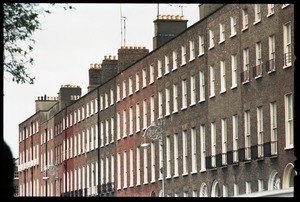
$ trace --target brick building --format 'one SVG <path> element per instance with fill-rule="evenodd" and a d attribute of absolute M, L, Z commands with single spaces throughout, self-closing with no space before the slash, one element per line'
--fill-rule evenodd
<path fill-rule="evenodd" d="M 145 47 L 121 47 L 118 51 L 118 58 L 106 55 L 101 64 L 92 64 L 89 73 L 88 94 L 81 96 L 80 87 L 67 85 L 61 87 L 58 98 L 40 97 L 36 102 L 36 113 L 19 125 L 20 136 L 19 177 L 20 196 L 181 196 L 210 197 L 243 196 L 275 190 L 288 190 L 289 195 L 293 193 L 295 171 L 294 138 L 294 4 L 289 4 L 199 4 L 200 20 L 188 28 L 182 16 L 158 16 L 154 22 L 155 34 L 153 41 L 154 50 L 150 52 Z M 163 146 L 154 141 L 143 137 L 145 130 L 154 122 L 161 121 Z M 144 141 L 149 141 L 151 146 L 148 150 L 140 147 Z"/>

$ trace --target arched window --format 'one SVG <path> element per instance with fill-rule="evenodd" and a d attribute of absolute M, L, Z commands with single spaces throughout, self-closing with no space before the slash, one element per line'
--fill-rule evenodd
<path fill-rule="evenodd" d="M 208 193 L 207 186 L 205 183 L 202 183 L 200 189 L 200 191 L 199 196 L 202 197 L 208 197 Z"/>
<path fill-rule="evenodd" d="M 279 190 L 280 188 L 280 184 L 281 182 L 279 176 L 278 177 L 278 172 L 274 170 L 274 171 L 271 172 L 269 179 L 268 186 L 268 190 Z"/>
<path fill-rule="evenodd" d="M 290 163 L 285 167 L 285 169 L 283 175 L 283 189 L 289 188 L 290 187 L 294 187 L 294 178 L 296 174 L 296 171 L 294 169 L 294 165 Z"/>
<path fill-rule="evenodd" d="M 219 184 L 215 179 L 212 185 L 211 192 L 211 197 L 220 197 L 221 196 L 220 187 L 219 189 Z"/>

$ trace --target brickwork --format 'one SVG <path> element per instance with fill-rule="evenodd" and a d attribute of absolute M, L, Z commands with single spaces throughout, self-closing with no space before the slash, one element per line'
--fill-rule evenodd
<path fill-rule="evenodd" d="M 39 163 L 31 168 L 23 167 L 24 163 L 20 163 L 20 196 L 31 195 L 30 182 L 32 169 L 38 176 L 40 192 L 36 195 L 89 196 L 160 196 L 163 181 L 160 177 L 162 154 L 164 161 L 163 168 L 165 179 L 164 196 L 201 196 L 218 197 L 233 196 L 277 188 L 286 189 L 293 185 L 292 178 L 295 174 L 294 165 L 295 160 L 293 143 L 288 134 L 293 134 L 288 127 L 295 120 L 288 116 L 293 108 L 287 96 L 294 95 L 294 5 L 274 4 L 273 14 L 267 4 L 260 4 L 261 21 L 255 22 L 255 4 L 227 4 L 214 11 L 207 12 L 202 19 L 160 47 L 149 53 L 149 49 L 138 47 L 121 47 L 118 51 L 118 60 L 103 60 L 102 67 L 93 65 L 89 72 L 89 92 L 83 96 L 77 96 L 64 108 L 59 110 L 56 104 L 50 109 L 38 112 L 19 125 L 20 136 L 30 128 L 30 123 L 38 123 L 39 130 L 29 138 L 20 138 L 19 148 L 24 160 L 24 152 L 32 142 L 39 147 Z M 48 183 L 54 190 L 53 177 L 47 180 L 47 189 L 43 180 L 45 163 L 44 156 L 54 147 L 54 161 L 58 161 L 59 171 L 59 193 L 48 190 Z M 145 140 L 155 147 L 144 150 L 141 146 L 144 141 L 144 132 L 150 124 L 162 119 L 163 141 L 163 153 L 159 149 L 158 141 Z M 271 37 L 275 35 L 275 66 L 270 57 Z M 45 131 L 54 131 L 54 139 L 44 142 L 39 139 L 45 137 Z M 244 27 L 243 9 L 248 11 L 248 28 Z M 100 71 L 106 63 L 113 71 L 106 74 Z M 233 17 L 236 17 L 236 33 L 233 33 Z M 290 33 L 291 43 L 289 47 L 285 36 Z M 203 39 L 203 54 L 201 50 L 200 35 Z M 245 54 L 247 47 L 250 55 L 247 61 Z M 263 65 L 258 64 L 258 53 Z M 103 75 L 111 79 L 101 80 Z M 276 101 L 276 111 L 272 108 Z M 250 113 L 248 122 L 246 112 Z M 220 39 L 224 32 L 224 40 Z M 114 72 L 117 64 L 118 72 Z"/>

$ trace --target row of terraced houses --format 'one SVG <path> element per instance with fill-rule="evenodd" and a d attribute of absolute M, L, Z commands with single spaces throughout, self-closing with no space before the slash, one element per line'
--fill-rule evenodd
<path fill-rule="evenodd" d="M 91 64 L 89 71 L 89 81 L 88 92 L 81 96 L 81 87 L 74 85 L 62 85 L 57 97 L 41 96 L 36 100 L 36 112 L 30 117 L 19 124 L 19 196 L 94 196 L 133 197 L 137 196 L 220 197 L 244 196 L 282 190 L 289 196 L 293 195 L 295 170 L 294 137 L 294 4 L 199 4 L 199 21 L 189 27 L 183 16 L 169 15 L 158 15 L 154 21 L 155 33 L 153 40 L 153 52 L 145 47 L 121 46 L 117 56 L 105 56 L 101 64 Z M 143 135 L 144 131 L 152 124 L 158 124 L 161 130 L 162 144 Z M 150 143 L 150 149 L 145 149 L 140 146 L 146 142 Z"/>

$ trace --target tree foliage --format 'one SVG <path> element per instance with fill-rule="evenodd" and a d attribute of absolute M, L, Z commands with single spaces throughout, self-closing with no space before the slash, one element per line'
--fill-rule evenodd
<path fill-rule="evenodd" d="M 27 70 L 28 65 L 33 65 L 34 59 L 29 55 L 33 50 L 33 45 L 35 41 L 32 37 L 32 35 L 36 30 L 41 29 L 41 25 L 39 17 L 40 15 L 44 15 L 52 13 L 53 11 L 46 9 L 39 4 L 33 3 L 3 3 L 3 38 L 4 50 L 3 59 L 4 63 L 3 65 L 4 71 L 8 72 L 12 77 L 12 81 L 19 83 L 26 83 L 33 84 L 35 79 L 35 78 L 30 75 Z M 63 6 L 64 9 L 72 9 L 75 7 L 69 6 Z M 50 5 L 55 7 L 55 4 L 50 4 Z"/>

